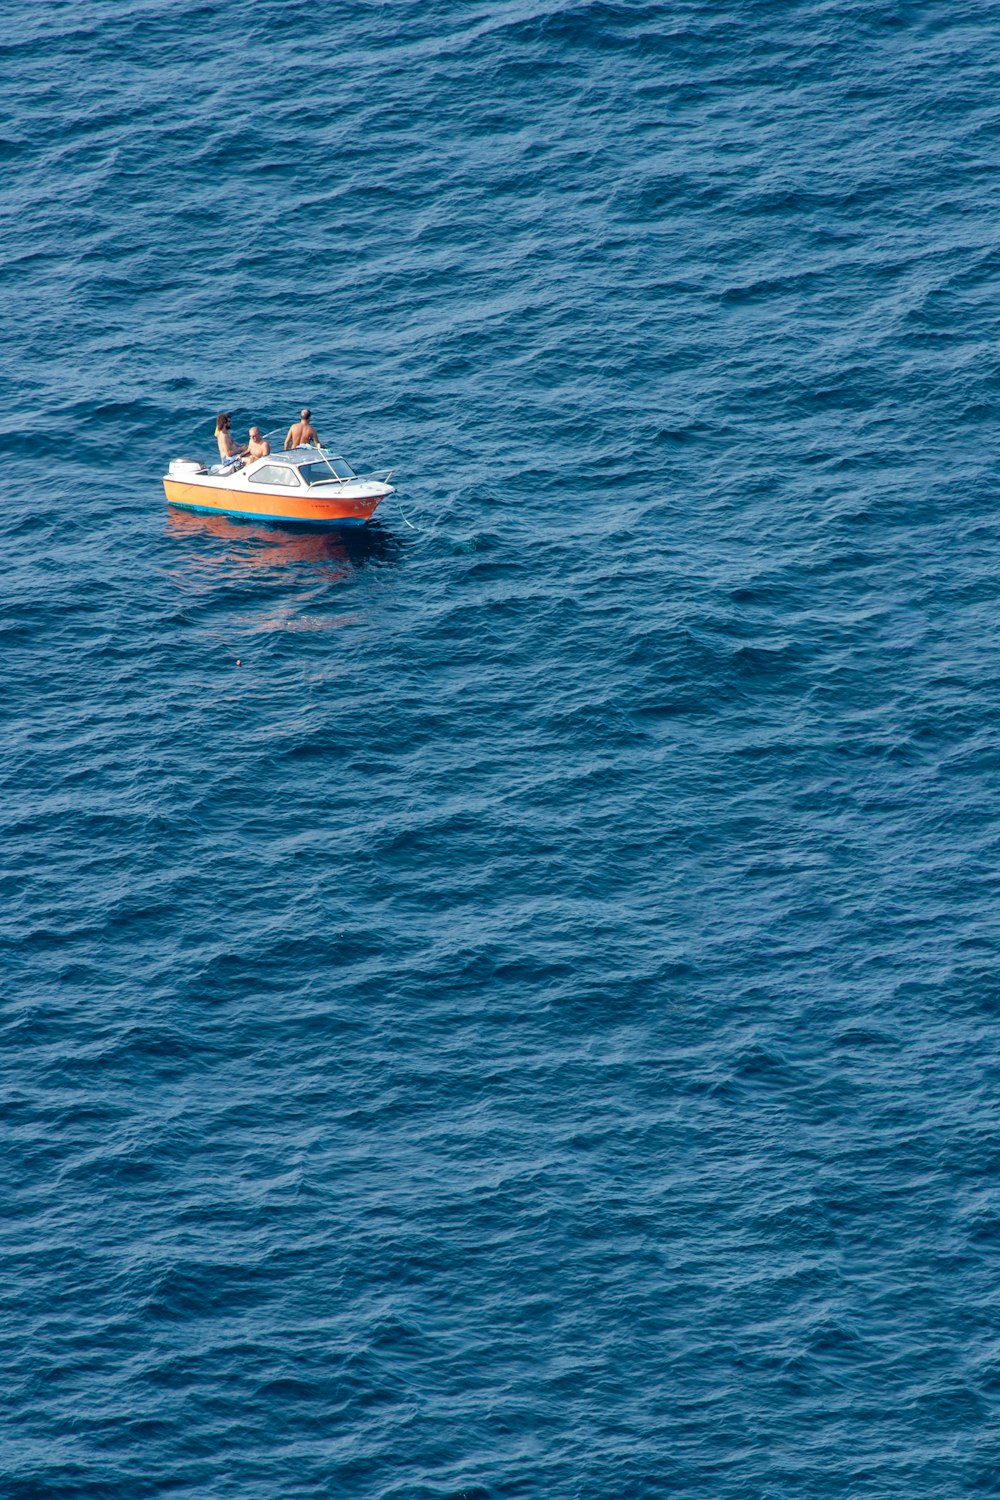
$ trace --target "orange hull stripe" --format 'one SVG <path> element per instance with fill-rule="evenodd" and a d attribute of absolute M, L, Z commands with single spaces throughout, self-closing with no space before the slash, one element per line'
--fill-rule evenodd
<path fill-rule="evenodd" d="M 366 519 L 374 512 L 380 497 L 361 500 L 312 500 L 306 495 L 280 495 L 191 484 L 165 478 L 163 482 L 167 500 L 174 503 L 252 516 L 256 515 L 317 522 L 340 519 Z"/>

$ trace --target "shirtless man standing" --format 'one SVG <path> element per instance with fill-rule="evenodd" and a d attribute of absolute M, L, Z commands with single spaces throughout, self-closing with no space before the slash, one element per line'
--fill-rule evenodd
<path fill-rule="evenodd" d="M 259 427 L 254 426 L 249 429 L 249 441 L 246 453 L 246 462 L 250 462 L 263 457 L 269 456 L 271 451 L 268 441 L 262 437 Z"/>
<path fill-rule="evenodd" d="M 319 439 L 310 421 L 310 412 L 307 407 L 301 410 L 301 419 L 290 428 L 285 440 L 284 446 L 285 450 L 308 444 L 319 446 Z"/>

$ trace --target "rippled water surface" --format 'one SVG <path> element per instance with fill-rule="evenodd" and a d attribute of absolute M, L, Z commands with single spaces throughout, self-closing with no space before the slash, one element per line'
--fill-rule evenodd
<path fill-rule="evenodd" d="M 975 0 L 489 0 L 358 3 L 10 0 L 0 24 L 0 473 L 2 701 L 3 1213 L 0 1219 L 0 1489 L 6 1497 L 365 1497 L 692 1497 L 729 1500 L 1000 1495 L 1000 1250 L 997 449 L 1000 28 L 995 7 Z M 304 403 L 325 440 L 360 466 L 395 465 L 398 491 L 361 535 L 281 530 L 167 510 L 159 478 L 172 455 L 212 452 L 215 411 L 282 433 Z"/>

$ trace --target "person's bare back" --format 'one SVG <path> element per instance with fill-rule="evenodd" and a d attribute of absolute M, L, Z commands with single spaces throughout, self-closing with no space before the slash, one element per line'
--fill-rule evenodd
<path fill-rule="evenodd" d="M 300 414 L 300 420 L 291 426 L 285 440 L 284 447 L 286 451 L 290 449 L 308 444 L 319 446 L 318 436 L 310 421 L 311 414 L 308 408 L 303 408 Z"/>

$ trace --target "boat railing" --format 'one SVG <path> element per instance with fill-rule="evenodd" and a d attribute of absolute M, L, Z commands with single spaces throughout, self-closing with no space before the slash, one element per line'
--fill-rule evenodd
<path fill-rule="evenodd" d="M 335 450 L 331 450 L 320 444 L 310 444 L 305 446 L 313 448 L 330 470 L 331 478 L 319 482 L 326 484 L 334 482 L 341 484 L 360 482 L 378 482 L 389 483 L 394 469 L 374 471 L 364 474 L 353 474 L 347 477 L 338 475 L 330 460 L 329 454 L 333 452 L 336 457 Z M 280 436 L 281 428 L 263 435 L 264 439 L 269 442 L 273 438 Z"/>
<path fill-rule="evenodd" d="M 332 466 L 328 461 L 332 477 L 312 481 L 313 484 L 320 484 L 327 485 L 333 483 L 342 484 L 350 484 L 362 482 L 376 482 L 389 483 L 394 469 L 374 471 L 363 474 L 352 473 L 348 476 L 338 476 Z"/>

